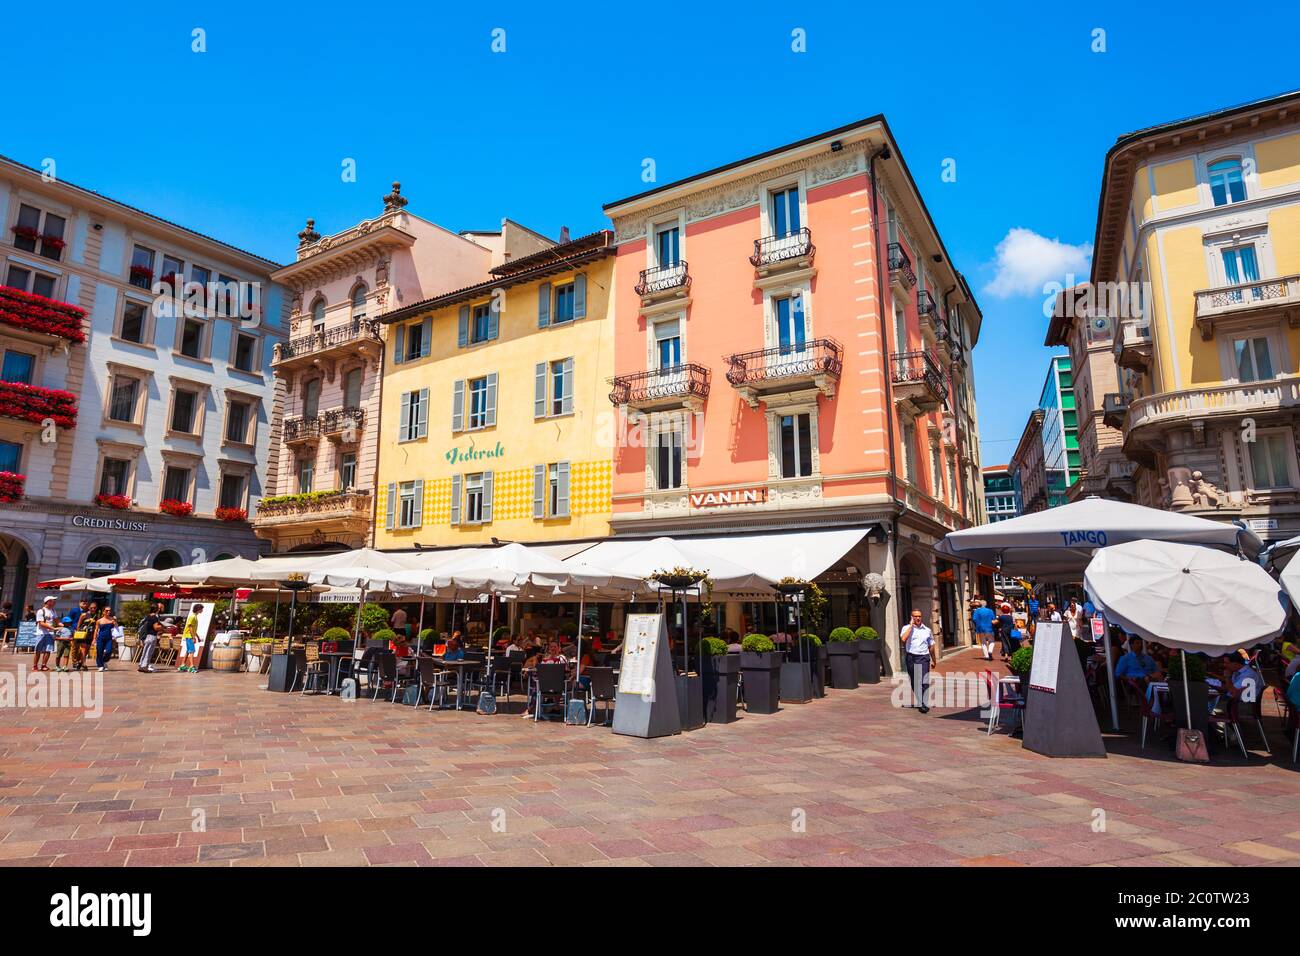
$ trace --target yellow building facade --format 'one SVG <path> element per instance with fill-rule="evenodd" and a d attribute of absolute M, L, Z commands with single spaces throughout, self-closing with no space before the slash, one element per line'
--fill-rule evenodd
<path fill-rule="evenodd" d="M 1296 427 L 1300 422 L 1300 112 L 1300 96 L 1289 95 L 1150 128 L 1119 139 L 1106 158 L 1093 267 L 1093 291 L 1114 322 L 1114 349 L 1119 369 L 1119 392 L 1105 397 L 1107 423 L 1123 429 L 1125 455 L 1137 464 L 1134 488 L 1138 502 L 1228 520 L 1243 518 L 1264 537 L 1285 537 L 1300 531 L 1300 476 Z"/>
<path fill-rule="evenodd" d="M 554 246 L 496 268 L 488 281 L 387 313 L 376 513 L 374 544 L 380 548 L 477 545 L 500 541 L 540 541 L 602 536 L 609 534 L 613 427 L 608 396 L 615 346 L 610 296 L 615 272 L 611 233 L 599 232 Z"/>

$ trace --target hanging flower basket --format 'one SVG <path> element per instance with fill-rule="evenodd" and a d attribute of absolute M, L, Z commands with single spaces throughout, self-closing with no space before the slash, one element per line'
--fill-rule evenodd
<path fill-rule="evenodd" d="M 707 579 L 707 572 L 689 568 L 676 567 L 671 569 L 661 569 L 656 571 L 649 576 L 649 580 L 656 581 L 660 586 L 676 590 L 684 590 L 694 587 Z"/>
<path fill-rule="evenodd" d="M 100 506 L 116 510 L 126 510 L 130 508 L 131 504 L 131 499 L 129 495 L 105 494 L 99 494 L 95 496 L 95 503 Z"/>
<path fill-rule="evenodd" d="M 160 502 L 159 508 L 162 513 L 177 517 L 188 517 L 193 513 L 194 507 L 190 503 L 175 499 L 165 499 Z"/>
<path fill-rule="evenodd" d="M 23 499 L 25 491 L 25 475 L 4 471 L 0 471 L 0 503 L 11 503 Z"/>
<path fill-rule="evenodd" d="M 220 520 L 230 522 L 239 522 L 247 520 L 247 513 L 246 509 L 234 507 L 218 507 L 215 511 L 215 517 Z"/>
<path fill-rule="evenodd" d="M 782 578 L 774 587 L 781 594 L 785 596 L 791 596 L 802 592 L 806 590 L 809 583 L 806 579 L 789 577 Z"/>

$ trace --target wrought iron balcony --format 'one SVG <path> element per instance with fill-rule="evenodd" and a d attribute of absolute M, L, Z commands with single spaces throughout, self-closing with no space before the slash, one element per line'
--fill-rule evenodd
<path fill-rule="evenodd" d="M 699 409 L 709 394 L 711 372 L 706 367 L 692 363 L 685 363 L 659 369 L 649 370 L 616 377 L 610 380 L 613 387 L 609 396 L 611 403 L 639 411 L 679 408 Z"/>
<path fill-rule="evenodd" d="M 379 322 L 373 320 L 355 319 L 347 323 L 326 330 L 299 335 L 275 346 L 274 364 L 280 365 L 358 343 L 379 343 Z"/>
<path fill-rule="evenodd" d="M 1103 397 L 1103 411 L 1102 418 L 1103 424 L 1109 427 L 1122 430 L 1124 425 L 1129 407 L 1129 399 L 1121 393 L 1106 393 Z"/>
<path fill-rule="evenodd" d="M 282 440 L 287 443 L 310 441 L 319 438 L 321 434 L 321 416 L 317 416 L 286 418 L 283 422 L 282 431 L 283 431 Z"/>
<path fill-rule="evenodd" d="M 288 524 L 304 521 L 315 523 L 332 520 L 360 519 L 368 521 L 371 516 L 371 492 L 367 489 L 354 489 L 340 492 L 319 492 L 265 499 L 258 503 L 256 516 L 253 523 L 255 527 Z"/>
<path fill-rule="evenodd" d="M 682 261 L 671 265 L 657 266 L 641 270 L 638 283 L 634 288 L 635 293 L 644 299 L 657 297 L 663 295 L 685 295 L 691 283 L 687 262 Z"/>
<path fill-rule="evenodd" d="M 887 244 L 887 262 L 891 281 L 898 283 L 903 289 L 909 289 L 915 285 L 917 280 L 910 258 L 899 242 L 892 242 Z"/>
<path fill-rule="evenodd" d="M 363 408 L 357 407 L 342 407 L 329 410 L 321 414 L 320 432 L 327 436 L 345 435 L 350 429 L 354 432 L 359 431 L 365 423 L 365 412 Z"/>
<path fill-rule="evenodd" d="M 754 241 L 754 252 L 749 258 L 749 262 L 761 272 L 769 272 L 781 267 L 805 266 L 811 264 L 816 251 L 811 239 L 811 232 L 806 226 L 786 235 L 765 237 Z"/>
<path fill-rule="evenodd" d="M 918 314 L 922 316 L 928 316 L 938 324 L 940 319 L 938 306 L 931 293 L 927 290 L 923 289 L 918 291 L 917 296 L 917 306 Z"/>
<path fill-rule="evenodd" d="M 890 358 L 890 372 L 894 400 L 914 414 L 930 412 L 946 405 L 946 384 L 941 370 L 932 356 L 925 351 L 916 350 L 899 353 L 893 353 Z"/>
<path fill-rule="evenodd" d="M 1300 304 L 1300 275 L 1291 275 L 1277 278 L 1257 280 L 1195 292 L 1195 319 L 1205 340 L 1213 336 L 1215 319 L 1242 313 L 1272 309 L 1289 310 Z"/>
<path fill-rule="evenodd" d="M 843 368 L 843 349 L 839 342 L 830 338 L 820 338 L 799 346 L 779 346 L 732 355 L 727 358 L 730 368 L 725 376 L 752 408 L 765 398 L 807 388 L 816 388 L 829 397 L 833 396 Z"/>

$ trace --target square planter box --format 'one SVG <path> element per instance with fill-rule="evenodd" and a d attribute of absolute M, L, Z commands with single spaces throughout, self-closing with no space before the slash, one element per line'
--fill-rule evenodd
<path fill-rule="evenodd" d="M 780 670 L 783 656 L 778 652 L 760 653 L 742 651 L 740 655 L 741 661 L 740 665 L 743 676 L 746 707 L 747 713 L 770 714 L 779 711 Z"/>
<path fill-rule="evenodd" d="M 827 645 L 831 669 L 832 686 L 837 689 L 854 689 L 858 687 L 858 650 L 856 641 L 830 642 Z"/>
<path fill-rule="evenodd" d="M 676 689 L 681 729 L 685 731 L 698 729 L 704 725 L 703 678 L 697 674 L 676 675 Z"/>
<path fill-rule="evenodd" d="M 812 666 L 809 661 L 787 660 L 781 665 L 780 676 L 780 700 L 784 702 L 806 703 L 813 698 Z"/>
<path fill-rule="evenodd" d="M 740 670 L 740 654 L 725 654 L 714 657 L 704 656 L 702 669 L 704 716 L 706 723 L 729 723 L 737 720 L 737 693 Z"/>
<path fill-rule="evenodd" d="M 880 651 L 882 642 L 878 639 L 873 640 L 862 640 L 855 642 L 858 647 L 858 678 L 860 683 L 869 684 L 877 684 L 880 680 Z"/>

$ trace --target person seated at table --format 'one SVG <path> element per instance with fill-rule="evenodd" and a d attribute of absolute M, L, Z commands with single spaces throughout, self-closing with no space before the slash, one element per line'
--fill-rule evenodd
<path fill-rule="evenodd" d="M 727 629 L 724 633 L 724 638 L 727 642 L 727 647 L 728 653 L 740 653 L 742 650 L 742 641 L 739 633 L 731 629 Z"/>
<path fill-rule="evenodd" d="M 411 656 L 412 651 L 407 638 L 404 634 L 397 633 L 393 641 L 389 641 L 389 649 L 392 650 L 396 657 L 403 658 Z"/>
<path fill-rule="evenodd" d="M 1223 664 L 1225 673 L 1225 680 L 1228 684 L 1227 693 L 1233 698 L 1242 702 L 1251 703 L 1261 700 L 1265 684 L 1262 674 L 1254 665 L 1246 651 L 1241 650 L 1224 658 Z"/>
<path fill-rule="evenodd" d="M 512 636 L 504 649 L 505 654 L 524 652 L 523 642 L 519 637 Z"/>
<path fill-rule="evenodd" d="M 561 652 L 560 646 L 553 641 L 548 645 L 546 654 L 542 659 L 541 663 L 549 664 L 554 663 L 568 664 L 570 659 Z"/>
<path fill-rule="evenodd" d="M 447 661 L 461 661 L 465 659 L 465 654 L 463 638 L 459 631 L 455 631 L 449 640 L 447 644 L 443 659 Z"/>
<path fill-rule="evenodd" d="M 1115 676 L 1128 682 L 1133 686 L 1139 689 L 1147 683 L 1162 679 L 1162 672 L 1155 659 L 1145 652 L 1144 643 L 1141 638 L 1135 637 L 1130 640 L 1130 650 L 1118 659 L 1115 668 Z"/>

